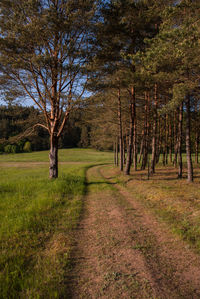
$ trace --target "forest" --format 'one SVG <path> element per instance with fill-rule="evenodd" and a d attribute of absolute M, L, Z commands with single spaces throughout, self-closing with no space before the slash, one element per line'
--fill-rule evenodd
<path fill-rule="evenodd" d="M 199 156 L 200 130 L 200 4 L 198 0 L 0 0 L 0 165 L 1 169 L 0 188 L 0 298 L 74 298 L 126 298 L 143 299 L 200 298 L 200 160 Z"/>

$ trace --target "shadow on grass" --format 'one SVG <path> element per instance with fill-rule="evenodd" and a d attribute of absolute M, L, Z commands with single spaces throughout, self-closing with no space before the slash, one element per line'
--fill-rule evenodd
<path fill-rule="evenodd" d="M 93 182 L 89 182 L 87 175 L 87 173 L 90 169 L 94 167 L 98 167 L 106 165 L 108 165 L 111 163 L 95 163 L 84 167 L 84 186 L 82 196 L 82 208 L 80 216 L 79 221 L 75 229 L 73 234 L 72 247 L 70 255 L 70 257 L 67 262 L 66 268 L 65 283 L 65 294 L 63 294 L 63 298 L 67 298 L 67 299 L 76 297 L 75 296 L 75 292 L 73 291 L 77 288 L 80 272 L 79 274 L 77 270 L 75 270 L 78 265 L 85 259 L 81 254 L 78 247 L 79 241 L 77 237 L 77 234 L 81 232 L 84 228 L 82 221 L 84 217 L 86 210 L 86 201 L 90 186 L 95 185 L 108 184 L 112 185 L 112 183 L 97 181 Z"/>
<path fill-rule="evenodd" d="M 99 163 L 95 164 L 89 165 L 84 168 L 84 188 L 83 195 L 86 196 L 89 192 L 89 186 L 97 184 L 111 184 L 112 186 L 112 183 L 104 182 L 99 181 L 101 182 L 88 182 L 87 173 L 89 169 L 94 167 L 99 166 L 109 165 L 111 163 L 104 163 L 98 164 Z"/>

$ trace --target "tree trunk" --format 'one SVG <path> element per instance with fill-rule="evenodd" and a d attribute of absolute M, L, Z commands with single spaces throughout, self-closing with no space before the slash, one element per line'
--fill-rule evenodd
<path fill-rule="evenodd" d="M 178 178 L 182 178 L 182 126 L 183 120 L 182 122 L 183 118 L 183 104 L 182 102 L 179 108 L 179 112 L 178 127 L 178 131 L 177 142 L 176 151 L 178 155 L 178 167 L 179 165 L 178 172 Z"/>
<path fill-rule="evenodd" d="M 126 161 L 125 174 L 128 175 L 130 174 L 130 170 L 132 161 L 133 143 L 134 126 L 135 120 L 135 101 L 134 88 L 132 91 L 130 107 L 130 120 L 129 135 L 129 139 L 127 151 L 127 157 Z"/>
<path fill-rule="evenodd" d="M 118 155 L 119 157 L 118 153 L 119 151 L 118 138 L 116 140 L 116 164 L 118 167 L 119 163 L 119 158 Z"/>
<path fill-rule="evenodd" d="M 172 163 L 172 144 L 173 146 L 172 141 L 172 126 L 171 122 L 172 120 L 170 115 L 169 130 L 169 155 L 170 163 Z"/>
<path fill-rule="evenodd" d="M 132 92 L 133 106 L 133 159 L 134 169 L 136 172 L 137 168 L 137 131 L 136 114 L 136 109 L 135 96 L 135 92 L 134 88 L 132 88 Z"/>
<path fill-rule="evenodd" d="M 123 140 L 123 164 L 127 163 L 126 162 L 126 137 L 124 137 Z"/>
<path fill-rule="evenodd" d="M 177 162 L 178 146 L 178 135 L 179 133 L 177 131 L 177 119 L 179 114 L 180 116 L 180 108 L 178 109 L 174 112 L 174 158 L 173 162 L 175 169 L 177 166 Z"/>
<path fill-rule="evenodd" d="M 58 176 L 58 140 L 57 136 L 52 136 L 54 135 L 50 136 L 50 149 L 49 158 L 50 162 L 49 173 L 49 178 L 52 179 L 57 178 Z"/>
<path fill-rule="evenodd" d="M 158 148 L 156 155 L 156 164 L 159 163 L 160 156 L 161 150 L 161 144 L 162 146 L 161 138 L 162 140 L 161 134 L 162 130 L 161 129 L 161 119 L 159 116 L 158 121 L 158 133 L 159 131 L 158 136 L 157 145 L 158 143 L 157 150 Z"/>
<path fill-rule="evenodd" d="M 195 106 L 195 163 L 197 164 L 199 163 L 198 159 L 199 161 L 198 157 L 199 145 L 199 137 L 198 122 L 198 105 L 196 101 Z"/>
<path fill-rule="evenodd" d="M 150 95 L 145 92 L 145 126 L 144 135 L 145 139 L 144 144 L 143 157 L 142 161 L 141 170 L 144 170 L 146 167 L 148 160 L 149 143 L 150 125 L 149 121 L 150 115 L 149 117 L 150 107 Z"/>
<path fill-rule="evenodd" d="M 121 108 L 121 100 L 120 89 L 119 87 L 118 94 L 118 116 L 119 132 L 119 143 L 120 159 L 120 170 L 123 171 L 123 140 L 122 129 L 122 125 Z"/>
<path fill-rule="evenodd" d="M 163 157 L 162 162 L 164 167 L 166 164 L 165 153 L 165 149 L 163 147 Z"/>
<path fill-rule="evenodd" d="M 154 112 L 153 129 L 152 146 L 152 151 L 151 168 L 151 174 L 154 174 L 155 172 L 156 153 L 156 144 L 157 128 L 157 84 L 155 84 L 155 89 L 154 93 L 155 91 L 154 98 Z"/>
<path fill-rule="evenodd" d="M 116 159 L 116 144 L 117 143 L 113 142 L 113 146 L 114 156 L 114 165 L 116 165 L 117 164 Z"/>
<path fill-rule="evenodd" d="M 142 155 L 144 151 L 145 136 L 144 134 L 145 134 L 143 130 L 142 134 L 142 138 L 141 141 L 140 150 L 138 162 L 139 164 L 141 161 Z"/>
<path fill-rule="evenodd" d="M 195 163 L 198 164 L 199 163 L 198 158 L 198 131 L 196 131 L 195 136 Z"/>
<path fill-rule="evenodd" d="M 187 169 L 188 181 L 191 182 L 193 181 L 193 168 L 191 154 L 191 145 L 190 126 L 191 117 L 190 116 L 190 97 L 188 94 L 186 101 L 186 149 L 187 165 Z"/>
<path fill-rule="evenodd" d="M 169 164 L 168 163 L 168 114 L 166 114 L 165 123 L 165 165 Z"/>

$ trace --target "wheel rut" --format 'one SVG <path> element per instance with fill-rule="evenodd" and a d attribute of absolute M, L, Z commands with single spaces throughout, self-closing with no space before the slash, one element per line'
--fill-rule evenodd
<path fill-rule="evenodd" d="M 70 291 L 66 298 L 165 298 L 200 298 L 200 258 L 194 254 L 179 240 L 175 237 L 133 198 L 127 190 L 112 181 L 106 174 L 106 169 L 102 166 L 96 166 L 89 169 L 87 173 L 87 193 L 85 199 L 85 206 L 82 220 L 79 227 L 75 233 L 76 242 L 74 246 L 73 257 L 73 268 L 70 274 Z"/>

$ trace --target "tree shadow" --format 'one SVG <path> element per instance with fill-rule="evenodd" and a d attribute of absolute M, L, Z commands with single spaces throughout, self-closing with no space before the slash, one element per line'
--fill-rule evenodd
<path fill-rule="evenodd" d="M 82 208 L 78 223 L 74 230 L 72 237 L 72 248 L 70 253 L 70 257 L 68 258 L 65 276 L 65 293 L 63 297 L 61 298 L 68 298 L 66 299 L 74 298 L 74 290 L 77 286 L 78 285 L 79 275 L 78 270 L 76 270 L 76 269 L 81 262 L 85 260 L 78 248 L 79 241 L 77 238 L 77 234 L 81 234 L 84 229 L 84 225 L 82 220 L 83 220 L 86 213 L 86 204 L 87 196 L 89 193 L 90 186 L 95 185 L 103 185 L 107 184 L 109 185 L 113 185 L 112 183 L 108 182 L 103 182 L 99 181 L 89 182 L 87 175 L 88 170 L 94 167 L 102 166 L 107 164 L 109 163 L 101 163 L 103 164 L 95 163 L 97 164 L 92 164 L 85 167 L 84 168 L 84 186 L 82 196 Z"/>

